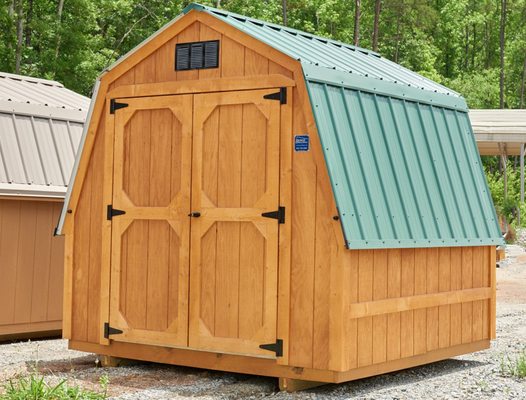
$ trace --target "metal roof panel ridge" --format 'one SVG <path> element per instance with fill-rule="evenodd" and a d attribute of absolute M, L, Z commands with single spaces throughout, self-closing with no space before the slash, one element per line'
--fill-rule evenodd
<path fill-rule="evenodd" d="M 456 96 L 417 88 L 400 83 L 395 83 L 374 78 L 327 68 L 316 66 L 309 63 L 302 62 L 302 68 L 307 81 L 313 81 L 334 86 L 345 87 L 378 94 L 410 101 L 416 101 L 436 106 L 449 108 L 461 111 L 469 111 L 464 97 Z"/>
<path fill-rule="evenodd" d="M 231 17 L 236 19 L 276 28 L 287 32 L 310 37 L 310 38 L 325 41 L 329 43 L 348 48 L 348 49 L 353 50 L 360 51 L 367 54 L 381 57 L 381 55 L 371 50 L 329 38 L 320 36 L 315 34 L 289 27 L 266 21 L 257 19 L 225 10 L 203 5 L 198 3 L 191 3 L 182 11 L 185 14 L 192 10 L 203 11 L 208 11 L 215 14 L 219 14 L 227 17 Z"/>

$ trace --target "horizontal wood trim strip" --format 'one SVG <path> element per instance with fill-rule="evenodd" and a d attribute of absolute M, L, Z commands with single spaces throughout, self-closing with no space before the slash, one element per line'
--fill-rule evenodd
<path fill-rule="evenodd" d="M 432 351 L 415 356 L 385 362 L 338 373 L 337 382 L 338 383 L 359 379 L 405 369 L 446 359 L 456 356 L 486 349 L 490 347 L 490 340 L 479 341 L 455 346 Z"/>
<path fill-rule="evenodd" d="M 53 202 L 58 202 L 63 203 L 64 199 L 62 198 L 47 197 L 25 196 L 0 196 L 0 200 L 21 201 L 32 201 Z"/>
<path fill-rule="evenodd" d="M 62 321 L 45 321 L 32 323 L 12 324 L 4 325 L 0 326 L 0 338 L 4 339 L 4 336 L 9 335 L 23 334 L 32 332 L 59 331 L 62 329 Z"/>
<path fill-rule="evenodd" d="M 268 75 L 257 75 L 246 77 L 223 78 L 179 81 L 143 84 L 124 85 L 116 88 L 108 92 L 107 96 L 113 98 L 139 97 L 193 93 L 200 93 L 245 90 L 262 89 L 280 87 L 295 87 L 295 81 L 281 74 L 272 74 Z"/>
<path fill-rule="evenodd" d="M 490 344 L 489 340 L 475 342 L 432 351 L 421 355 L 386 362 L 341 372 L 294 367 L 276 364 L 276 360 L 191 350 L 125 343 L 112 342 L 110 346 L 74 341 L 69 342 L 70 349 L 118 357 L 215 370 L 305 380 L 309 381 L 330 382 L 338 383 L 404 369 L 449 358 L 455 356 L 489 348 Z"/>
<path fill-rule="evenodd" d="M 351 304 L 350 309 L 350 317 L 351 319 L 392 313 L 446 305 L 488 299 L 491 297 L 491 288 L 483 288 L 467 289 L 430 294 L 380 300 Z"/>
<path fill-rule="evenodd" d="M 278 365 L 275 359 L 269 359 L 237 355 L 215 353 L 195 350 L 144 345 L 112 341 L 111 346 L 104 346 L 85 342 L 69 341 L 69 348 L 77 350 L 123 358 L 157 362 L 199 368 L 248 374 L 277 377 L 285 377 L 306 380 L 328 382 L 335 382 L 337 373 L 332 371 L 307 369 Z"/>

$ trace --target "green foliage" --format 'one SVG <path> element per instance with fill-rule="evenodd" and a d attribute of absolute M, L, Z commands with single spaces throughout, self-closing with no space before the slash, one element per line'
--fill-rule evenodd
<path fill-rule="evenodd" d="M 87 390 L 74 386 L 68 386 L 65 379 L 56 385 L 50 385 L 46 383 L 43 377 L 33 374 L 27 377 L 21 377 L 15 380 L 9 381 L 4 387 L 4 393 L 0 395 L 0 400 L 102 400 L 107 399 L 107 388 L 108 382 L 107 378 L 101 378 L 101 392 L 96 392 Z"/>
<path fill-rule="evenodd" d="M 500 370 L 502 375 L 511 376 L 522 379 L 526 378 L 526 349 L 525 349 L 516 356 L 517 357 L 504 356 L 501 360 Z"/>
<path fill-rule="evenodd" d="M 498 108 L 499 104 L 499 70 L 495 68 L 460 75 L 454 79 L 449 80 L 445 79 L 445 84 L 452 89 L 462 94 L 465 98 L 470 108 L 477 109 L 489 109 Z"/>
<path fill-rule="evenodd" d="M 190 1 L 138 0 L 66 0 L 60 17 L 57 5 L 60 0 L 0 0 L 0 70 L 59 80 L 73 90 L 89 95 L 96 76 L 106 67 L 179 14 Z M 388 58 L 439 82 L 450 86 L 465 96 L 471 107 L 495 108 L 499 103 L 499 46 L 500 2 L 492 0 L 405 0 L 391 1 L 383 0 L 379 26 L 379 51 Z M 351 43 L 353 43 L 355 0 L 287 0 L 288 26 Z M 526 0 L 507 0 L 505 74 L 506 80 L 505 100 L 508 107 L 521 106 L 520 94 L 526 54 Z M 282 0 L 200 0 L 204 4 L 221 7 L 227 10 L 282 24 Z M 372 43 L 375 0 L 361 0 L 360 47 L 371 48 Z M 16 72 L 17 20 L 22 21 L 21 68 Z M 23 13 L 18 14 L 20 4 Z"/>
<path fill-rule="evenodd" d="M 520 204 L 520 172 L 518 169 L 508 168 L 507 176 L 508 182 L 508 194 L 506 199 L 504 195 L 504 181 L 500 171 L 496 170 L 492 172 L 489 167 L 491 164 L 492 160 L 485 159 L 485 171 L 488 184 L 497 213 L 505 218 L 507 222 L 513 226 L 517 226 L 517 219 L 518 213 L 520 210 L 521 220 L 521 226 L 526 228 L 526 205 Z"/>

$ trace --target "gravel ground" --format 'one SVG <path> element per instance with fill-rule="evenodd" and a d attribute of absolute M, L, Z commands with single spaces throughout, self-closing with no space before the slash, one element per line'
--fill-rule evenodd
<path fill-rule="evenodd" d="M 526 380 L 505 376 L 501 372 L 501 360 L 505 357 L 513 358 L 526 348 L 526 252 L 520 246 L 507 246 L 508 258 L 497 271 L 498 289 L 497 319 L 497 339 L 488 350 L 398 372 L 338 385 L 330 385 L 292 394 L 278 392 L 275 379 L 156 364 L 143 363 L 117 368 L 96 368 L 96 356 L 68 350 L 65 340 L 52 340 L 14 343 L 0 345 L 0 386 L 11 378 L 38 370 L 51 384 L 67 378 L 70 384 L 98 390 L 101 377 L 108 377 L 110 382 L 108 392 L 112 399 L 127 400 L 182 399 L 186 398 L 215 399 L 273 398 L 280 399 L 431 399 L 526 399 Z"/>

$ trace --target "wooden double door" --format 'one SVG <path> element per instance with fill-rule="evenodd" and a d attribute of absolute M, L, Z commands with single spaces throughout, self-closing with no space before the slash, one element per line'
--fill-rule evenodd
<path fill-rule="evenodd" d="M 110 301 L 110 326 L 123 332 L 109 336 L 112 340 L 148 344 L 273 357 L 273 353 L 258 346 L 276 341 L 278 245 L 278 221 L 261 215 L 279 208 L 279 182 L 280 102 L 263 97 L 278 89 L 119 99 L 128 106 L 114 112 L 113 182 L 112 227 Z"/>

